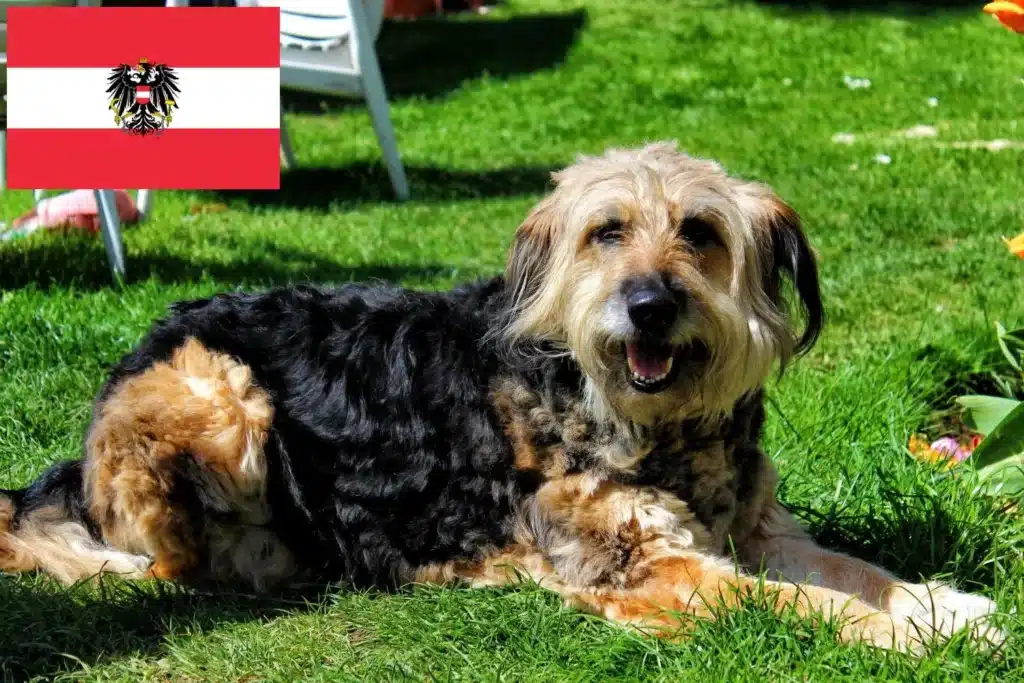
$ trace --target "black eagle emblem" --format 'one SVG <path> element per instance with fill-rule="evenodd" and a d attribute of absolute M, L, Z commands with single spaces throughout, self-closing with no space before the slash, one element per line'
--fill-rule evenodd
<path fill-rule="evenodd" d="M 113 69 L 108 79 L 109 108 L 114 114 L 114 123 L 131 134 L 146 135 L 160 132 L 172 122 L 172 111 L 178 108 L 177 97 L 180 92 L 177 77 L 172 68 L 163 64 L 154 64 L 143 58 L 135 65 L 123 64 Z"/>

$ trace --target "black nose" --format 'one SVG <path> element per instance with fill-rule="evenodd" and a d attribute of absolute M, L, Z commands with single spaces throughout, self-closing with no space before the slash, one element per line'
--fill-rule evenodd
<path fill-rule="evenodd" d="M 626 303 L 629 317 L 633 324 L 641 331 L 656 334 L 668 332 L 679 314 L 679 304 L 675 296 L 664 286 L 656 285 L 645 285 L 634 289 L 627 294 Z"/>

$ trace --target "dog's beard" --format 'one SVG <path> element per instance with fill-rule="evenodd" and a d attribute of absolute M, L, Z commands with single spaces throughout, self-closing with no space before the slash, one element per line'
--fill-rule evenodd
<path fill-rule="evenodd" d="M 722 294 L 712 305 L 705 306 L 700 327 L 708 351 L 700 378 L 694 381 L 694 390 L 699 396 L 696 401 L 697 417 L 715 419 L 729 414 L 733 406 L 745 395 L 763 386 L 781 352 L 781 337 L 786 332 L 773 321 L 761 319 L 746 305 Z"/>
<path fill-rule="evenodd" d="M 735 403 L 746 393 L 759 387 L 769 374 L 778 351 L 774 329 L 723 293 L 710 301 L 694 302 L 693 311 L 669 334 L 659 338 L 644 335 L 630 325 L 624 312 L 617 312 L 613 302 L 575 302 L 568 317 L 572 333 L 567 340 L 573 356 L 588 378 L 589 402 L 598 414 L 613 413 L 626 421 L 644 423 L 693 418 L 713 420 L 728 414 Z"/>

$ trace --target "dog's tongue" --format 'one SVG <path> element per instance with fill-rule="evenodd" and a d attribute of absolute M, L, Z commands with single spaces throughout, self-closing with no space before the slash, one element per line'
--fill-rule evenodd
<path fill-rule="evenodd" d="M 633 342 L 628 342 L 626 346 L 628 366 L 633 374 L 643 380 L 658 380 L 663 378 L 667 375 L 671 368 L 673 358 L 672 347 L 668 345 Z"/>

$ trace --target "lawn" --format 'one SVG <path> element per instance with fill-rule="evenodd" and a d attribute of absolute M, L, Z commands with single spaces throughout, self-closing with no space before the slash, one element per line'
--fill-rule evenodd
<path fill-rule="evenodd" d="M 910 433 L 931 428 L 934 413 L 989 367 L 995 322 L 1024 326 L 1023 267 L 999 241 L 1024 229 L 1024 142 L 990 151 L 985 140 L 1024 140 L 1024 41 L 979 12 L 981 3 L 925 2 L 896 9 L 837 3 L 629 0 L 514 0 L 487 16 L 386 25 L 379 45 L 393 102 L 392 114 L 415 197 L 408 204 L 393 203 L 367 114 L 361 106 L 294 96 L 286 102 L 301 169 L 284 175 L 280 193 L 158 193 L 153 220 L 126 233 L 130 274 L 123 287 L 110 284 L 100 240 L 72 236 L 0 243 L 0 486 L 23 486 L 48 463 L 78 455 L 93 396 L 109 366 L 132 346 L 170 301 L 225 290 L 308 280 L 325 282 L 383 278 L 434 289 L 498 271 L 515 226 L 545 190 L 549 173 L 581 153 L 672 137 L 693 154 L 714 157 L 735 173 L 770 183 L 799 210 L 819 254 L 830 325 L 817 348 L 773 385 L 766 444 L 784 479 L 781 495 L 822 540 L 912 579 L 941 578 L 993 597 L 1006 612 L 1024 602 L 1024 519 L 971 492 L 970 478 L 951 478 L 911 460 L 904 446 Z M 684 644 L 663 643 L 561 608 L 556 598 L 538 589 L 478 592 L 418 589 L 395 595 L 319 591 L 259 598 L 240 594 L 202 594 L 154 585 L 59 588 L 39 577 L 0 577 L 0 679 L 296 681 L 453 680 L 922 681 L 1024 681 L 1024 625 L 1011 618 L 1009 643 L 997 658 L 955 641 L 919 660 L 834 643 L 832 631 L 793 619 L 778 620 L 755 605 L 702 627 Z M 27 192 L 0 198 L 0 220 L 9 221 L 31 205 Z M 904 130 L 932 125 L 931 136 L 906 136 Z"/>

